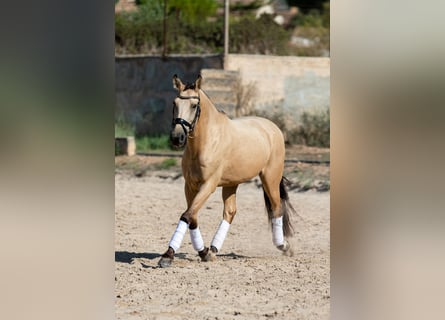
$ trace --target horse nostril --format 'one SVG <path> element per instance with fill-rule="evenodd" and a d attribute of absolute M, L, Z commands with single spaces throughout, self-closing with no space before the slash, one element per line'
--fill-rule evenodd
<path fill-rule="evenodd" d="M 170 140 L 172 144 L 172 145 L 177 146 L 181 146 L 185 145 L 187 137 L 186 136 L 184 133 L 171 133 L 170 136 Z"/>

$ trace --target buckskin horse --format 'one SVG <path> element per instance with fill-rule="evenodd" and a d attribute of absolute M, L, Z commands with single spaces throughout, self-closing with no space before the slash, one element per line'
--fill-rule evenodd
<path fill-rule="evenodd" d="M 294 211 L 290 203 L 285 184 L 286 180 L 283 176 L 285 152 L 285 145 L 282 132 L 272 121 L 259 117 L 243 117 L 231 119 L 223 112 L 219 111 L 201 89 L 202 76 L 198 76 L 194 83 L 183 84 L 177 75 L 173 75 L 173 86 L 179 91 L 173 103 L 173 118 L 170 136 L 171 143 L 177 147 L 185 147 L 182 159 L 182 170 L 185 181 L 185 195 L 187 203 L 187 209 L 181 216 L 176 229 L 171 238 L 168 249 L 161 257 L 158 264 L 161 267 L 169 267 L 172 263 L 175 254 L 179 249 L 188 227 L 193 247 L 203 261 L 213 261 L 221 247 L 236 213 L 236 193 L 238 185 L 260 175 L 269 222 L 272 228 L 272 240 L 274 245 L 285 254 L 292 255 L 292 250 L 286 238 L 294 235 L 289 213 Z M 222 196 L 224 204 L 223 218 L 208 249 L 205 245 L 198 226 L 198 212 L 217 187 L 222 187 Z"/>

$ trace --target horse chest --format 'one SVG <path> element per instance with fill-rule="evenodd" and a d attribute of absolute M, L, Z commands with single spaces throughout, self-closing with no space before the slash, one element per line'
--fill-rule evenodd
<path fill-rule="evenodd" d="M 193 162 L 183 167 L 183 173 L 185 180 L 186 180 L 195 184 L 201 184 L 211 179 L 215 179 L 217 180 L 220 178 L 221 174 L 220 175 L 221 170 L 217 164 L 204 164 L 197 162 Z"/>

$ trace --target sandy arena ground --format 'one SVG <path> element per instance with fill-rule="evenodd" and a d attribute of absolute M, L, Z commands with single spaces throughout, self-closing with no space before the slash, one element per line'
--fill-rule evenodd
<path fill-rule="evenodd" d="M 329 193 L 312 191 L 302 193 L 290 191 L 289 196 L 300 217 L 294 217 L 294 226 L 297 232 L 290 241 L 294 251 L 294 257 L 284 256 L 273 246 L 271 232 L 267 221 L 262 190 L 252 182 L 239 186 L 237 196 L 237 214 L 216 262 L 201 262 L 197 254 L 193 249 L 188 232 L 171 268 L 164 269 L 156 267 L 160 256 L 167 248 L 170 238 L 176 227 L 180 215 L 186 208 L 183 190 L 184 180 L 174 172 L 158 171 L 138 178 L 127 172 L 117 172 L 115 176 L 115 249 L 116 269 L 115 273 L 116 319 L 299 319 L 329 319 L 330 294 Z M 200 212 L 199 219 L 200 228 L 205 242 L 208 246 L 222 217 L 221 189 L 219 187 Z"/>

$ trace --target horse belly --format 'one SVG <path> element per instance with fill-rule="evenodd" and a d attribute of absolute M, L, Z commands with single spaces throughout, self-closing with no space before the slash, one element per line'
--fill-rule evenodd
<path fill-rule="evenodd" d="M 228 155 L 224 164 L 224 168 L 221 179 L 220 186 L 236 185 L 250 180 L 259 174 L 266 165 L 269 157 L 268 156 L 270 151 L 265 148 L 258 148 L 258 145 L 254 146 L 257 148 L 252 148 L 251 145 L 232 153 Z"/>

